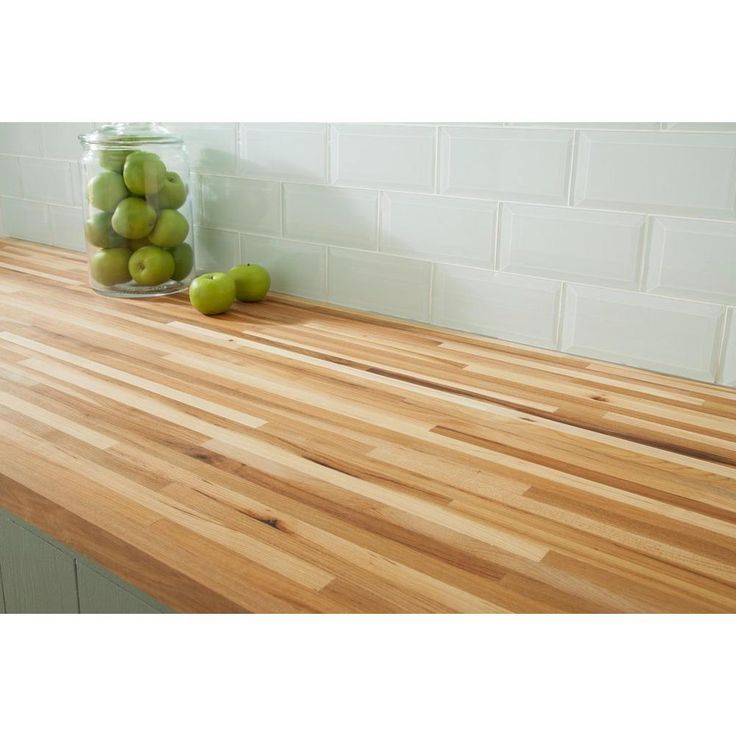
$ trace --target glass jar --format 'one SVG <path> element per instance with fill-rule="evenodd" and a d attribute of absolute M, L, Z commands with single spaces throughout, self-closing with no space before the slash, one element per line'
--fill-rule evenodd
<path fill-rule="evenodd" d="M 156 123 L 114 123 L 103 125 L 92 132 L 79 137 L 84 150 L 82 160 L 84 193 L 85 237 L 88 256 L 90 284 L 95 291 L 106 296 L 131 297 L 155 297 L 182 291 L 188 287 L 194 267 L 193 234 L 188 163 L 183 141 Z"/>

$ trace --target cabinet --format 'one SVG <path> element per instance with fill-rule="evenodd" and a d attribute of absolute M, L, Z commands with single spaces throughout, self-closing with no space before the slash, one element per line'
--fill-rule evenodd
<path fill-rule="evenodd" d="M 158 610 L 145 602 L 137 596 L 83 562 L 77 562 L 77 576 L 80 613 L 158 613 Z"/>
<path fill-rule="evenodd" d="M 5 608 L 4 593 L 2 579 L 2 567 L 0 564 L 0 614 L 7 612 Z"/>
<path fill-rule="evenodd" d="M 168 608 L 119 579 L 111 573 L 9 514 L 0 509 L 0 613 L 151 613 L 172 612 Z"/>
<path fill-rule="evenodd" d="M 78 613 L 78 605 L 75 576 L 75 559 L 6 516 L 1 522 L 0 542 L 2 549 L 3 585 L 7 613 Z"/>

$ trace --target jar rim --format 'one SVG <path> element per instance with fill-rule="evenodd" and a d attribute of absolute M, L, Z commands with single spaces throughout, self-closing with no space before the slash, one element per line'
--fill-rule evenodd
<path fill-rule="evenodd" d="M 80 144 L 95 147 L 112 147 L 125 148 L 138 146 L 142 144 L 174 144 L 181 145 L 184 141 L 157 123 L 105 123 L 89 133 L 79 135 Z"/>

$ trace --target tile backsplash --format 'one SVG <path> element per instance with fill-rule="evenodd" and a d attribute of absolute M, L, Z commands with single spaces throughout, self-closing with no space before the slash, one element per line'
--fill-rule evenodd
<path fill-rule="evenodd" d="M 163 123 L 186 141 L 194 173 L 197 267 L 202 270 L 225 269 L 242 260 L 259 261 L 271 270 L 274 290 L 318 300 L 736 387 L 736 123 L 457 123 L 443 124 Z M 82 198 L 76 135 L 94 128 L 94 123 L 0 123 L 0 233 L 82 251 Z"/>

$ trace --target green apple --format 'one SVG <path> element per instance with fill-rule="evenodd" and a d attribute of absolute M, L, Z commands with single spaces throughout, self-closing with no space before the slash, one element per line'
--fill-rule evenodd
<path fill-rule="evenodd" d="M 111 215 L 106 212 L 95 212 L 84 224 L 85 237 L 88 243 L 100 248 L 117 248 L 125 246 L 125 239 L 120 236 L 112 229 L 111 222 Z"/>
<path fill-rule="evenodd" d="M 192 246 L 187 243 L 183 243 L 167 251 L 174 257 L 175 269 L 171 278 L 179 281 L 183 280 L 191 273 L 194 259 Z"/>
<path fill-rule="evenodd" d="M 118 173 L 111 171 L 104 171 L 92 178 L 88 183 L 87 194 L 89 202 L 96 208 L 108 212 L 113 212 L 120 201 L 128 196 L 128 191 L 124 183 L 123 177 Z"/>
<path fill-rule="evenodd" d="M 143 247 L 151 245 L 151 244 L 147 236 L 142 238 L 131 240 L 126 240 L 125 242 L 127 246 L 131 251 L 135 251 Z"/>
<path fill-rule="evenodd" d="M 120 235 L 130 240 L 135 240 L 149 236 L 156 222 L 156 211 L 143 199 L 136 197 L 127 197 L 121 201 L 113 213 L 111 221 L 114 231 Z"/>
<path fill-rule="evenodd" d="M 99 165 L 103 168 L 117 173 L 122 174 L 125 161 L 130 152 L 129 150 L 113 149 L 100 150 L 98 158 Z"/>
<path fill-rule="evenodd" d="M 128 267 L 129 260 L 131 253 L 128 248 L 109 248 L 101 250 L 95 253 L 90 260 L 90 273 L 94 281 L 100 284 L 108 286 L 126 282 L 130 280 L 130 275 Z"/>
<path fill-rule="evenodd" d="M 230 269 L 228 273 L 235 282 L 237 300 L 245 302 L 257 302 L 262 300 L 268 292 L 271 284 L 271 279 L 268 271 L 260 265 L 247 263 L 239 265 Z"/>
<path fill-rule="evenodd" d="M 210 315 L 223 313 L 230 308 L 235 299 L 235 283 L 228 274 L 220 272 L 214 272 L 201 275 L 193 280 L 189 289 L 190 302 L 201 314 Z"/>
<path fill-rule="evenodd" d="M 159 212 L 154 228 L 149 236 L 150 241 L 155 245 L 162 247 L 173 247 L 183 243 L 189 232 L 189 224 L 185 217 L 181 213 L 176 210 L 170 209 L 164 209 Z"/>
<path fill-rule="evenodd" d="M 164 164 L 156 154 L 142 151 L 134 151 L 126 157 L 123 169 L 123 176 L 126 187 L 134 194 L 141 196 L 157 194 L 165 181 L 166 169 Z"/>
<path fill-rule="evenodd" d="M 128 263 L 129 274 L 138 284 L 151 286 L 162 284 L 170 279 L 175 269 L 174 257 L 167 251 L 155 246 L 146 246 L 139 249 L 132 254 Z"/>
<path fill-rule="evenodd" d="M 165 180 L 158 194 L 154 195 L 150 198 L 150 203 L 158 209 L 178 209 L 185 203 L 187 195 L 187 187 L 179 175 L 175 172 L 167 171 Z"/>

